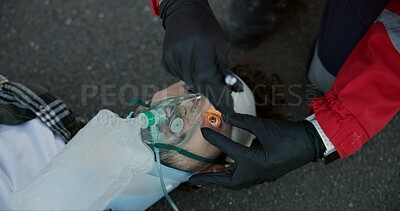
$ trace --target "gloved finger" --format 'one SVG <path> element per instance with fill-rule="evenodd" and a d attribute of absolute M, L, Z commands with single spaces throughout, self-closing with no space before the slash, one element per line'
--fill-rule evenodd
<path fill-rule="evenodd" d="M 248 131 L 254 133 L 254 123 L 261 120 L 260 118 L 245 114 L 234 113 L 234 114 L 223 115 L 223 117 L 224 121 L 231 125 Z"/>
<path fill-rule="evenodd" d="M 207 173 L 194 175 L 189 178 L 188 182 L 193 185 L 215 185 L 227 188 L 232 188 L 233 187 L 231 183 L 232 179 L 232 172 L 228 171 L 224 172 L 212 173 Z"/>
<path fill-rule="evenodd" d="M 235 92 L 240 92 L 244 91 L 243 84 L 240 80 L 237 80 L 235 84 L 232 86 L 232 90 Z"/>
<path fill-rule="evenodd" d="M 244 146 L 235 142 L 221 134 L 209 128 L 201 128 L 202 133 L 205 138 L 212 144 L 219 149 L 224 153 L 233 159 L 237 162 L 239 161 L 238 157 L 243 154 L 243 152 L 248 148 Z"/>

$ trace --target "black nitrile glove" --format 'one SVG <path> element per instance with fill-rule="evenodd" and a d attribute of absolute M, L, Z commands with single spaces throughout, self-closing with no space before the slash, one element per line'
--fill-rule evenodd
<path fill-rule="evenodd" d="M 245 147 L 208 128 L 202 128 L 202 133 L 207 140 L 233 159 L 235 160 L 235 168 L 229 171 L 216 173 L 209 173 L 194 175 L 189 180 L 190 183 L 196 185 L 216 185 L 236 190 L 244 188 L 248 188 L 261 183 L 274 181 L 281 176 L 312 161 L 316 161 L 322 157 L 325 148 L 319 134 L 311 123 L 307 121 L 294 122 L 266 119 L 262 119 L 248 115 L 234 114 L 224 119 L 231 125 L 250 131 L 259 139 L 260 145 L 253 144 L 251 147 Z"/>
<path fill-rule="evenodd" d="M 233 113 L 233 102 L 230 95 L 231 91 L 230 87 L 225 84 L 225 76 L 232 72 L 228 69 L 227 58 L 230 49 L 230 45 L 206 0 L 164 0 L 160 6 L 161 16 L 166 33 L 164 39 L 162 65 L 170 73 L 191 85 L 194 91 L 204 94 L 219 111 L 226 113 Z M 234 91 L 242 91 L 242 85 L 239 81 L 234 87 Z"/>

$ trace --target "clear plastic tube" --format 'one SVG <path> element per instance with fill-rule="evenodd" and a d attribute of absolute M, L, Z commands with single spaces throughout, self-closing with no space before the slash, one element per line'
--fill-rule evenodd
<path fill-rule="evenodd" d="M 155 147 L 153 147 L 156 157 L 156 161 L 158 169 L 160 182 L 161 183 L 161 187 L 165 197 L 173 209 L 173 210 L 178 211 L 180 210 L 178 208 L 169 195 L 166 189 L 165 183 L 164 182 L 164 178 L 162 172 L 160 160 L 160 153 L 159 149 Z M 153 137 L 153 146 L 156 144 L 154 143 L 158 143 L 158 130 L 157 126 L 154 125 L 150 127 L 151 133 L 151 134 Z"/>
<path fill-rule="evenodd" d="M 134 112 L 131 111 L 128 115 L 127 118 L 128 119 L 132 118 L 134 116 Z"/>

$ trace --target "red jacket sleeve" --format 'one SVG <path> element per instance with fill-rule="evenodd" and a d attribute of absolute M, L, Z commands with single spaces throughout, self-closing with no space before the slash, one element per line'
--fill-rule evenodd
<path fill-rule="evenodd" d="M 337 150 L 341 158 L 343 158 L 357 151 L 365 143 L 382 129 L 398 111 L 400 107 L 400 5 L 400 0 L 392 0 L 375 23 L 371 27 L 352 52 L 341 69 L 332 87 L 324 97 L 313 100 L 310 105 L 316 116 L 318 122 L 323 130 Z"/>

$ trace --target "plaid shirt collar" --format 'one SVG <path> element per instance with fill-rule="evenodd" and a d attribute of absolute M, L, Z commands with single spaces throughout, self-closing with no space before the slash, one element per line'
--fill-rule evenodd
<path fill-rule="evenodd" d="M 6 124 L 10 125 L 22 123 L 37 117 L 51 129 L 55 134 L 60 135 L 66 144 L 83 126 L 83 123 L 79 121 L 61 100 L 48 93 L 45 89 L 36 85 L 26 86 L 16 82 L 10 82 L 7 78 L 0 74 L 0 124 Z"/>

